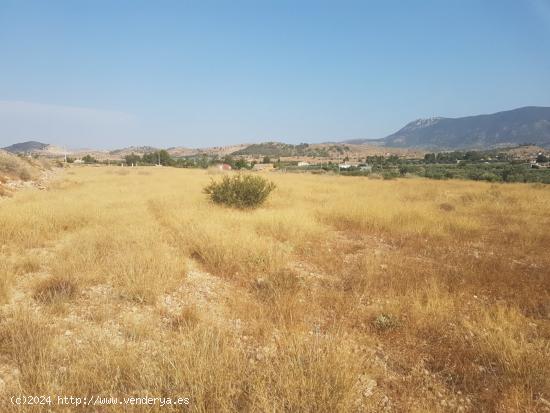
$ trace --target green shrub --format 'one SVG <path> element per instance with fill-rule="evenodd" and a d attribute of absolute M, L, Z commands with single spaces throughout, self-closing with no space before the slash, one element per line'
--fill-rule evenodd
<path fill-rule="evenodd" d="M 92 164 L 97 163 L 97 160 L 89 154 L 82 157 L 82 161 L 83 161 L 87 164 Z"/>
<path fill-rule="evenodd" d="M 246 208 L 254 208 L 259 206 L 265 201 L 268 196 L 275 188 L 275 184 L 260 176 L 254 175 L 247 175 L 240 174 L 232 176 L 224 176 L 220 182 L 212 181 L 208 186 L 204 188 L 203 192 L 209 195 L 213 202 L 233 207 L 245 209 Z"/>
<path fill-rule="evenodd" d="M 373 323 L 376 329 L 380 331 L 386 331 L 394 329 L 398 326 L 398 322 L 396 318 L 394 316 L 387 314 L 379 314 L 373 321 Z"/>
<path fill-rule="evenodd" d="M 385 180 L 390 180 L 395 179 L 399 176 L 398 173 L 397 173 L 392 170 L 393 171 L 384 171 L 382 174 L 382 178 Z"/>

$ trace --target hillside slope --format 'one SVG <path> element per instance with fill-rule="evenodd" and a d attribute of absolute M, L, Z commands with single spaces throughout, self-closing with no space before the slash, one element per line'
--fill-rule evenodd
<path fill-rule="evenodd" d="M 266 142 L 262 143 L 252 144 L 233 153 L 233 155 L 249 155 L 266 156 L 279 157 L 302 156 L 308 155 L 321 156 L 325 155 L 324 152 L 320 154 L 309 145 L 304 143 L 298 145 L 288 144 L 277 142 Z"/>
<path fill-rule="evenodd" d="M 45 183 L 52 175 L 52 165 L 48 160 L 42 159 L 35 159 L 27 157 L 17 156 L 9 152 L 0 149 L 0 197 L 9 196 L 16 190 L 22 188 L 31 186 L 44 189 Z"/>
<path fill-rule="evenodd" d="M 25 142 L 17 143 L 3 148 L 5 151 L 13 153 L 28 153 L 36 151 L 41 151 L 48 147 L 48 144 L 36 141 L 27 141 Z"/>
<path fill-rule="evenodd" d="M 408 124 L 397 132 L 383 139 L 384 145 L 392 147 L 405 147 L 437 149 L 482 149 L 526 143 L 531 143 L 545 147 L 550 147 L 550 107 L 526 107 L 487 115 L 481 115 L 458 118 L 444 118 L 440 117 L 416 120 Z"/>
<path fill-rule="evenodd" d="M 36 141 L 25 141 L 27 142 L 16 143 L 2 149 L 6 151 L 14 154 L 37 155 L 48 157 L 61 157 L 66 154 L 70 155 L 72 151 L 68 151 L 64 148 L 50 144 L 40 142 Z"/>

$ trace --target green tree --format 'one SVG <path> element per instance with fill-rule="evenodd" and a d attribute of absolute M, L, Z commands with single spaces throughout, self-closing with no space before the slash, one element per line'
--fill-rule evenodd
<path fill-rule="evenodd" d="M 125 161 L 127 165 L 136 165 L 140 163 L 141 163 L 142 159 L 140 156 L 133 153 L 125 156 Z"/>
<path fill-rule="evenodd" d="M 436 154 L 434 153 L 426 153 L 424 157 L 424 161 L 427 163 L 435 163 L 436 161 Z"/>
<path fill-rule="evenodd" d="M 175 162 L 173 159 L 166 150 L 160 150 L 157 155 L 160 160 L 160 164 L 164 166 L 171 166 L 175 164 Z"/>
<path fill-rule="evenodd" d="M 93 157 L 90 155 L 88 154 L 81 159 L 87 164 L 92 164 L 97 163 L 97 160 Z"/>
<path fill-rule="evenodd" d="M 244 158 L 240 158 L 234 163 L 233 167 L 236 169 L 248 169 L 249 167 L 249 165 Z"/>
<path fill-rule="evenodd" d="M 175 161 L 169 154 L 166 150 L 159 150 L 161 151 L 152 152 L 144 154 L 142 158 L 142 162 L 148 164 L 154 165 L 159 164 L 165 166 L 171 166 L 175 165 Z"/>

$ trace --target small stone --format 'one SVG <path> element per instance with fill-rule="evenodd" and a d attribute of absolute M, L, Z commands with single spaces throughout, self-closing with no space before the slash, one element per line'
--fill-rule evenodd
<path fill-rule="evenodd" d="M 370 379 L 366 384 L 365 389 L 363 392 L 364 397 L 371 397 L 374 392 L 375 387 L 376 389 L 377 383 L 374 379 Z"/>

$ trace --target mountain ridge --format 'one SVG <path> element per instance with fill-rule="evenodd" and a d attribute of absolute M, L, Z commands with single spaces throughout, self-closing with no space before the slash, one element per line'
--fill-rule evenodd
<path fill-rule="evenodd" d="M 44 143 L 37 141 L 31 140 L 29 141 L 21 142 L 13 144 L 3 148 L 2 149 L 8 152 L 13 153 L 20 153 L 31 152 L 45 149 L 49 144 Z"/>
<path fill-rule="evenodd" d="M 473 149 L 482 150 L 516 146 L 528 143 L 550 149 L 550 107 L 527 106 L 520 108 L 488 114 L 476 115 L 455 118 L 441 117 L 419 118 L 408 123 L 396 132 L 383 138 L 373 139 L 350 139 L 338 142 L 306 143 L 295 145 L 272 141 L 250 144 L 245 143 L 204 148 L 188 148 L 183 146 L 171 147 L 166 150 L 173 156 L 191 156 L 203 154 L 212 155 L 257 155 L 280 156 L 325 156 L 329 147 L 337 151 L 337 146 L 347 145 L 411 149 L 419 149 L 439 151 L 461 149 Z M 99 150 L 91 149 L 67 151 L 60 147 L 37 141 L 32 140 L 13 144 L 2 149 L 12 153 L 57 156 L 61 154 L 78 155 L 82 153 L 91 152 L 104 155 L 116 155 L 122 157 L 126 154 L 153 152 L 160 149 L 152 146 L 132 146 L 111 150 Z"/>
<path fill-rule="evenodd" d="M 381 140 L 385 146 L 392 147 L 420 148 L 441 150 L 452 149 L 486 149 L 530 143 L 545 147 L 550 147 L 550 107 L 525 106 L 520 108 L 488 114 L 477 115 L 455 118 L 437 117 L 433 118 L 417 119 L 407 124 L 399 130 Z"/>

